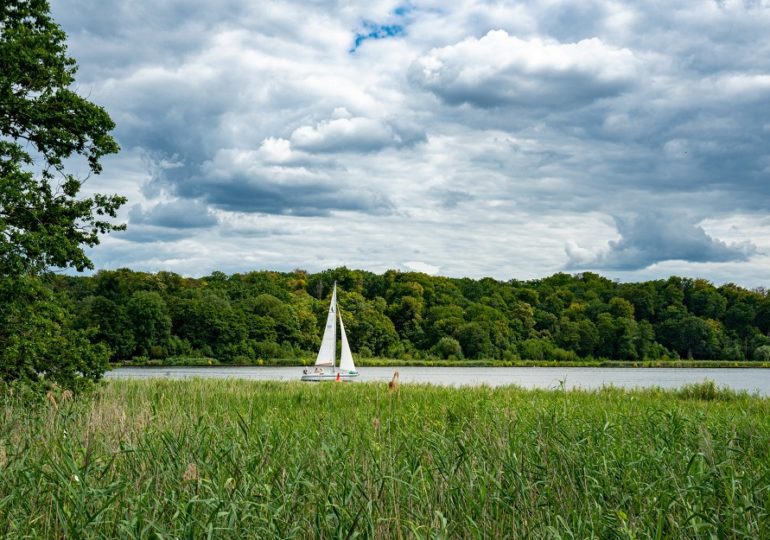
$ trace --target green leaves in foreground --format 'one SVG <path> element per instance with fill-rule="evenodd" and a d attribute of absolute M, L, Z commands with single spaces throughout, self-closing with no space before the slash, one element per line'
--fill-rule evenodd
<path fill-rule="evenodd" d="M 67 55 L 65 34 L 50 16 L 50 7 L 45 0 L 6 0 L 0 4 L 0 277 L 40 272 L 50 267 L 73 267 L 79 270 L 93 267 L 82 248 L 98 244 L 100 234 L 123 228 L 112 224 L 107 218 L 116 217 L 116 211 L 125 201 L 124 197 L 98 194 L 85 198 L 78 196 L 84 181 L 65 170 L 67 158 L 79 156 L 85 159 L 89 173 L 98 174 L 102 171 L 101 157 L 118 151 L 118 145 L 109 133 L 115 126 L 105 110 L 76 94 L 71 88 L 75 81 L 76 62 Z"/>
<path fill-rule="evenodd" d="M 83 249 L 97 245 L 100 235 L 125 228 L 112 222 L 125 197 L 97 194 L 85 197 L 80 193 L 85 181 L 66 169 L 77 169 L 76 157 L 82 159 L 89 174 L 100 174 L 102 157 L 118 151 L 118 145 L 110 134 L 115 125 L 105 110 L 74 92 L 76 62 L 67 55 L 66 35 L 50 16 L 50 6 L 46 0 L 3 0 L 0 4 L 0 384 L 18 382 L 39 386 L 38 382 L 54 383 L 76 390 L 99 378 L 106 369 L 107 345 L 90 346 L 89 339 L 94 333 L 73 328 L 72 316 L 43 282 L 34 280 L 53 267 L 83 269 L 94 267 Z"/>
<path fill-rule="evenodd" d="M 770 535 L 770 478 L 768 401 L 727 392 L 692 389 L 679 394 L 656 391 L 630 393 L 612 390 L 594 393 L 525 391 L 513 388 L 440 388 L 405 385 L 389 394 L 383 385 L 351 384 L 310 385 L 197 380 L 179 381 L 112 382 L 93 401 L 73 400 L 31 410 L 6 398 L 0 409 L 0 532 L 6 536 L 250 538 L 372 537 L 746 538 Z"/>
<path fill-rule="evenodd" d="M 28 277 L 10 278 L 0 277 L 0 392 L 4 383 L 22 383 L 44 390 L 52 385 L 75 391 L 89 387 L 92 383 L 101 379 L 102 375 L 108 368 L 109 349 L 103 344 L 91 344 L 90 339 L 91 331 L 74 327 L 71 314 L 54 295 L 53 291 L 37 278 Z"/>

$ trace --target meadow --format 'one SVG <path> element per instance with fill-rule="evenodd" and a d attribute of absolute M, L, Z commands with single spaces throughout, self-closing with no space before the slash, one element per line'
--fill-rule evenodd
<path fill-rule="evenodd" d="M 770 538 L 770 400 L 722 390 L 709 383 L 671 391 L 533 391 L 510 387 L 450 388 L 404 384 L 391 393 L 385 384 L 312 384 L 226 380 L 132 380 L 106 383 L 90 396 L 56 395 L 34 404 L 8 392 L 0 397 L 0 537 L 238 538 L 479 538 L 543 537 L 552 538 Z"/>

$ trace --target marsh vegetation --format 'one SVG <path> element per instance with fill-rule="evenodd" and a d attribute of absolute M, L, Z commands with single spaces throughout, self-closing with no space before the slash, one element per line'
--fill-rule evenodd
<path fill-rule="evenodd" d="M 9 537 L 218 537 L 481 537 L 754 538 L 770 536 L 770 401 L 719 389 L 709 382 L 675 391 L 528 391 L 512 387 L 456 389 L 417 385 L 355 384 L 302 385 L 298 383 L 192 380 L 110 381 L 93 396 L 55 396 L 34 406 L 7 392 L 0 403 L 0 534 Z"/>

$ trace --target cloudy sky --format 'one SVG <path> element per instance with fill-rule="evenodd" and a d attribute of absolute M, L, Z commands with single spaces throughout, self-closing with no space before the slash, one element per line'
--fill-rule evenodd
<path fill-rule="evenodd" d="M 103 175 L 88 180 L 89 191 L 121 193 L 130 198 L 121 215 L 129 230 L 109 236 L 91 255 L 97 267 L 173 271 L 188 275 L 265 269 L 314 271 L 342 265 L 379 272 L 392 268 L 456 276 L 532 279 L 560 272 L 594 271 L 625 282 L 680 275 L 753 286 L 770 286 L 770 0 L 610 1 L 354 0 L 52 0 L 53 15 L 69 35 L 70 53 L 79 61 L 78 90 L 111 113 L 122 152 L 106 161 Z"/>

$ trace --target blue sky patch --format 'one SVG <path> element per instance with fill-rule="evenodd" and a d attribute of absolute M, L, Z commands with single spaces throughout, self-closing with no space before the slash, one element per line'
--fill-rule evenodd
<path fill-rule="evenodd" d="M 393 14 L 397 16 L 402 17 L 413 10 L 413 6 L 403 5 L 398 7 L 393 10 Z"/>
<path fill-rule="evenodd" d="M 385 25 L 374 23 L 370 21 L 364 21 L 363 24 L 364 32 L 356 34 L 353 47 L 351 48 L 349 52 L 355 52 L 361 45 L 365 41 L 371 39 L 378 40 L 405 35 L 405 30 L 404 26 L 399 24 Z"/>

